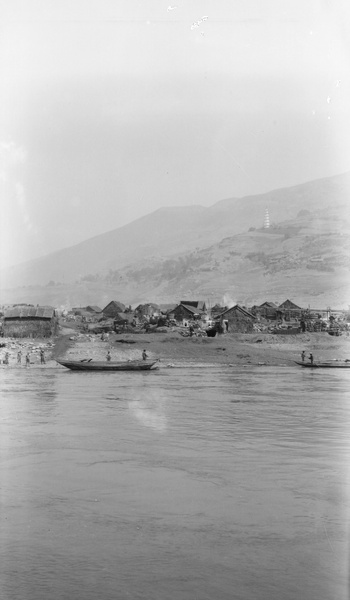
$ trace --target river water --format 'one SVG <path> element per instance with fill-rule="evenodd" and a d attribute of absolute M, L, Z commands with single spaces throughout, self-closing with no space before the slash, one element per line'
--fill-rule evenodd
<path fill-rule="evenodd" d="M 294 368 L 193 366 L 138 373 L 77 373 L 59 368 L 0 369 L 1 482 L 0 597 L 5 600 L 138 600 L 348 600 L 350 468 L 350 370 L 311 371 Z"/>

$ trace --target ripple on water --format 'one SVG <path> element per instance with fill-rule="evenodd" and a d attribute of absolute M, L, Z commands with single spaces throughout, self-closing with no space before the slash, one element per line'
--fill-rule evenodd
<path fill-rule="evenodd" d="M 349 499 L 349 373 L 309 373 L 292 368 L 211 366 L 206 364 L 162 368 L 153 373 L 81 374 L 61 370 L 7 371 L 2 376 L 0 409 L 2 481 L 2 525 L 0 549 L 3 598 L 61 598 L 113 600 L 120 598 L 171 600 L 194 598 L 222 600 L 258 598 L 264 600 L 313 600 L 346 599 L 348 555 L 346 524 Z"/>

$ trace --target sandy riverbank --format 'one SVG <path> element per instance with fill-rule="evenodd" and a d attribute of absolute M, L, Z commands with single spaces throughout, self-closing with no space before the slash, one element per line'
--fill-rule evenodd
<path fill-rule="evenodd" d="M 68 358 L 75 359 L 92 358 L 96 360 L 104 360 L 109 349 L 113 360 L 141 359 L 142 350 L 146 349 L 149 358 L 160 358 L 160 365 L 183 362 L 213 364 L 250 364 L 287 365 L 300 358 L 301 351 L 305 350 L 307 355 L 312 351 L 315 361 L 350 359 L 350 337 L 345 335 L 338 337 L 332 337 L 325 333 L 308 333 L 291 336 L 282 336 L 270 334 L 224 334 L 214 338 L 202 337 L 182 337 L 178 332 L 141 334 L 110 334 L 106 341 L 102 341 L 100 336 L 86 335 L 68 330 L 58 337 L 53 354 L 54 358 Z"/>
<path fill-rule="evenodd" d="M 62 358 L 76 360 L 89 359 L 104 360 L 109 350 L 113 360 L 126 360 L 141 359 L 143 348 L 150 358 L 160 359 L 159 366 L 186 363 L 244 365 L 289 365 L 300 359 L 301 351 L 305 350 L 307 356 L 312 351 L 315 362 L 350 359 L 350 336 L 345 334 L 339 337 L 333 337 L 325 333 L 309 333 L 287 336 L 268 334 L 223 334 L 214 338 L 202 337 L 184 337 L 176 330 L 165 333 L 135 334 L 110 334 L 107 340 L 103 341 L 100 335 L 85 334 L 74 328 L 61 327 L 59 335 L 52 340 L 3 339 L 4 346 L 1 350 L 1 367 L 6 352 L 9 352 L 9 363 L 6 367 L 25 367 L 25 353 L 30 352 L 31 367 L 37 366 L 43 368 L 54 367 L 61 368 L 55 360 Z M 45 365 L 40 364 L 40 348 L 45 350 Z M 17 364 L 17 351 L 22 350 L 22 364 Z"/>
<path fill-rule="evenodd" d="M 26 355 L 29 354 L 29 367 L 51 368 L 57 366 L 56 358 L 65 354 L 70 347 L 74 345 L 74 340 L 70 340 L 69 338 L 76 335 L 76 330 L 65 328 L 61 328 L 59 335 L 52 338 L 0 338 L 0 366 L 7 368 L 27 368 L 26 361 Z M 44 363 L 41 362 L 41 350 L 44 350 Z M 6 354 L 8 354 L 8 364 L 4 363 Z M 22 355 L 19 363 L 18 358 L 19 351 Z"/>

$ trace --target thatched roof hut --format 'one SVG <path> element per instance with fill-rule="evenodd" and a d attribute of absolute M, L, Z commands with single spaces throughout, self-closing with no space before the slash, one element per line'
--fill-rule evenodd
<path fill-rule="evenodd" d="M 228 323 L 228 327 L 227 331 L 237 333 L 249 333 L 253 331 L 253 327 L 256 317 L 251 313 L 237 304 L 222 313 L 216 317 L 216 320 L 222 322 L 226 321 Z"/>
<path fill-rule="evenodd" d="M 300 318 L 302 313 L 302 308 L 298 306 L 290 300 L 288 299 L 278 306 L 278 310 L 279 314 L 284 318 L 287 320 L 291 318 Z"/>
<path fill-rule="evenodd" d="M 256 314 L 266 319 L 275 320 L 277 315 L 278 308 L 276 304 L 272 302 L 268 301 L 265 301 L 264 303 L 258 306 L 256 306 L 252 307 L 252 311 Z"/>
<path fill-rule="evenodd" d="M 126 307 L 122 302 L 116 301 L 112 300 L 114 301 L 109 302 L 106 306 L 102 311 L 104 315 L 104 316 L 112 318 L 117 317 L 118 313 L 122 313 L 125 311 Z"/>
<path fill-rule="evenodd" d="M 93 305 L 88 305 L 85 309 L 85 311 L 94 314 L 98 314 L 102 312 L 102 309 L 100 307 Z"/>
<path fill-rule="evenodd" d="M 191 306 L 197 309 L 197 312 L 206 312 L 206 306 L 205 301 L 201 300 L 194 301 L 192 300 L 182 300 L 181 299 L 180 304 L 188 306 Z"/>
<path fill-rule="evenodd" d="M 37 338 L 50 337 L 56 333 L 57 325 L 57 319 L 54 308 L 46 306 L 41 307 L 27 306 L 17 306 L 5 311 L 4 318 L 4 336 L 9 337 L 24 338 L 28 337 L 33 338 Z"/>
<path fill-rule="evenodd" d="M 139 319 L 143 319 L 144 317 L 148 317 L 157 316 L 160 314 L 161 310 L 159 305 L 154 303 L 147 303 L 143 304 L 140 304 L 135 308 L 134 313 L 135 317 Z"/>
<path fill-rule="evenodd" d="M 204 317 L 205 313 L 201 310 L 191 305 L 181 303 L 177 306 L 169 313 L 169 317 L 173 318 L 177 321 L 180 322 L 184 320 L 191 320 L 198 319 Z"/>

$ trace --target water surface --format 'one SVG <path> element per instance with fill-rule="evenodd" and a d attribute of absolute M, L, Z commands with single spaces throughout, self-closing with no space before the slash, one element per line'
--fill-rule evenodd
<path fill-rule="evenodd" d="M 63 369 L 1 370 L 0 424 L 1 428 L 1 527 L 0 550 L 1 598 L 30 600 L 95 600 L 135 599 L 149 600 L 296 600 L 348 600 L 348 535 L 350 440 L 349 371 L 312 372 L 291 368 L 250 367 L 242 370 L 230 367 L 165 368 L 150 373 L 75 373 Z"/>

